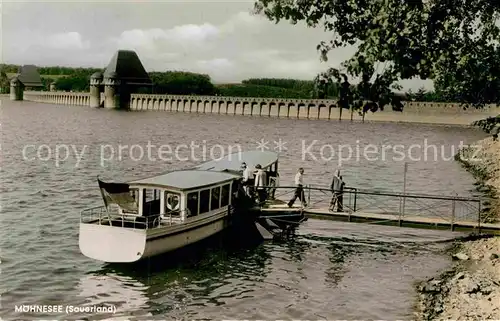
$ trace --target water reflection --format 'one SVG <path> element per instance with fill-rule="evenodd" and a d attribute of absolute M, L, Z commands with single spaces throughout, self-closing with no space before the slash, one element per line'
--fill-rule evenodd
<path fill-rule="evenodd" d="M 92 273 L 83 280 L 85 287 L 79 286 L 81 296 L 85 298 L 85 304 L 116 304 L 119 315 L 154 316 L 167 315 L 171 318 L 206 315 L 220 316 L 220 307 L 239 303 L 243 300 L 253 300 L 255 292 L 260 290 L 260 284 L 266 276 L 270 255 L 263 244 L 243 239 L 233 239 L 230 234 L 223 234 L 174 252 L 159 256 L 134 264 L 107 264 L 100 270 Z"/>
<path fill-rule="evenodd" d="M 131 317 L 136 316 L 152 316 L 152 314 L 147 312 L 149 309 L 149 299 L 147 295 L 148 286 L 132 277 L 115 273 L 104 273 L 104 271 L 93 272 L 89 273 L 81 278 L 77 286 L 78 295 L 77 298 L 84 301 L 79 307 L 88 306 L 88 307 L 95 306 L 99 307 L 108 306 L 112 306 L 116 307 L 116 313 L 85 313 L 72 314 L 72 317 L 87 317 L 92 316 L 91 320 L 99 320 L 125 316 Z"/>
<path fill-rule="evenodd" d="M 423 230 L 309 221 L 298 229 L 296 238 L 287 242 L 262 244 L 232 251 L 233 242 L 222 242 L 222 248 L 215 246 L 197 257 L 165 258 L 148 261 L 141 265 L 123 267 L 107 265 L 95 272 L 101 264 L 84 257 L 78 249 L 78 211 L 102 201 L 94 179 L 97 175 L 114 180 L 129 180 L 176 169 L 187 168 L 200 162 L 142 158 L 138 161 L 126 153 L 118 160 L 118 146 L 176 145 L 206 140 L 208 145 L 241 146 L 243 150 L 253 150 L 261 139 L 272 141 L 282 139 L 288 148 L 280 154 L 280 184 L 292 186 L 297 167 L 306 167 L 307 184 L 329 184 L 338 159 L 323 159 L 319 153 L 322 144 L 356 146 L 360 137 L 361 145 L 401 144 L 409 146 L 426 138 L 433 144 L 457 145 L 462 140 L 469 143 L 484 137 L 482 132 L 460 128 L 407 124 L 361 123 L 314 121 L 314 131 L 311 121 L 239 116 L 206 115 L 187 113 L 118 113 L 111 111 L 2 100 L 3 156 L 1 183 L 4 211 L 14 219 L 5 220 L 0 245 L 2 249 L 3 318 L 27 320 L 43 316 L 35 314 L 23 315 L 14 313 L 14 304 L 60 304 L 82 305 L 91 302 L 120 302 L 128 314 L 123 319 L 152 319 L 151 315 L 161 319 L 323 319 L 366 319 L 370 317 L 381 319 L 406 318 L 402 312 L 411 309 L 411 283 L 443 267 L 442 260 L 434 254 L 432 246 L 411 242 L 433 242 L 443 239 L 444 231 L 433 233 Z M 408 173 L 408 192 L 468 195 L 474 180 L 458 163 L 441 160 L 424 162 L 411 162 Z M 368 161 L 362 157 L 343 164 L 344 177 L 349 185 L 365 188 L 401 190 L 403 179 L 403 163 L 390 160 Z M 54 158 L 24 160 L 22 152 L 26 144 L 55 146 L 64 144 L 87 150 L 78 167 L 75 156 L 55 167 Z M 102 163 L 101 147 L 110 145 L 115 148 L 114 160 Z M 313 152 L 317 160 L 303 156 L 302 141 L 307 145 L 320 138 Z M 77 319 L 74 315 L 49 315 L 43 319 Z M 128 307 L 124 296 L 135 298 Z M 89 319 L 105 318 L 82 314 Z M 194 155 L 200 160 L 201 150 Z M 94 285 L 100 289 L 89 291 Z M 117 292 L 111 295 L 106 289 Z"/>

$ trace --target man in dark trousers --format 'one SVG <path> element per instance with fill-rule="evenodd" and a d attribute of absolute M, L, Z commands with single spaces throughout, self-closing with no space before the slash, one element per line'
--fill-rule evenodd
<path fill-rule="evenodd" d="M 298 197 L 301 201 L 304 207 L 308 206 L 305 200 L 305 196 L 303 188 L 303 176 L 304 170 L 303 168 L 299 168 L 298 172 L 295 177 L 295 183 L 296 189 L 293 197 L 288 203 L 288 207 L 292 207 Z"/>
<path fill-rule="evenodd" d="M 330 211 L 335 211 L 335 207 L 337 207 L 337 212 L 342 212 L 343 210 L 343 191 L 345 183 L 343 182 L 342 177 L 340 174 L 340 170 L 336 170 L 330 187 L 333 194 L 332 197 L 330 204 Z"/>

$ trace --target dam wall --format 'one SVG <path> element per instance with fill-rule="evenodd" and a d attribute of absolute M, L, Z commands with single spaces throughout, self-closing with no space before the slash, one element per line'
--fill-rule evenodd
<path fill-rule="evenodd" d="M 264 98 L 180 95 L 131 94 L 128 109 L 134 111 L 156 111 L 213 114 L 234 115 L 239 115 L 301 119 L 338 120 L 351 120 L 359 121 L 363 120 L 363 116 L 356 112 L 352 113 L 347 109 L 338 109 L 336 100 Z M 393 111 L 391 106 L 385 106 L 384 110 L 373 113 L 369 111 L 364 115 L 364 121 L 415 122 L 445 124 L 469 125 L 473 121 L 500 114 L 500 107 L 491 106 L 481 109 L 470 108 L 465 110 L 457 103 L 411 102 L 404 102 L 404 112 Z M 90 93 L 62 92 L 27 92 L 23 95 L 25 100 L 43 103 L 85 106 L 90 106 Z M 104 99 L 104 93 L 101 93 L 101 106 Z"/>

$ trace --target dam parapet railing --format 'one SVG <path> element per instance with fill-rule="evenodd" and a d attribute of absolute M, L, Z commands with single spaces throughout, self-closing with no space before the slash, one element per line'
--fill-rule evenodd
<path fill-rule="evenodd" d="M 42 103 L 57 104 L 67 105 L 84 106 L 90 106 L 90 93 L 82 92 L 54 92 L 32 91 L 25 91 L 24 94 L 24 100 Z M 104 94 L 101 94 L 101 99 L 104 100 Z"/>
<path fill-rule="evenodd" d="M 364 118 L 355 111 L 352 115 L 350 110 L 338 108 L 336 100 L 303 99 L 268 98 L 213 96 L 179 95 L 131 94 L 128 109 L 135 111 L 160 111 L 196 113 L 257 116 L 287 118 L 334 120 L 343 119 L 347 120 L 352 119 L 358 121 Z M 404 112 L 393 111 L 391 106 L 385 106 L 384 110 L 373 113 L 369 112 L 364 116 L 367 121 L 389 121 L 455 124 L 469 125 L 473 121 L 500 114 L 500 108 L 494 105 L 481 109 L 470 108 L 465 110 L 457 103 L 413 102 L 404 102 Z M 25 100 L 43 103 L 71 105 L 90 106 L 90 93 L 76 92 L 57 92 L 27 91 L 23 95 Z M 100 92 L 100 97 L 102 107 L 104 100 L 104 93 Z"/>

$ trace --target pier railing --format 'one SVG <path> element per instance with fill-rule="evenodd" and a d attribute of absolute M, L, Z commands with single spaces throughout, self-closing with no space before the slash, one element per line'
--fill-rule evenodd
<path fill-rule="evenodd" d="M 445 224 L 454 230 L 455 224 L 462 222 L 470 222 L 480 230 L 483 223 L 483 204 L 487 199 L 475 197 L 433 195 L 418 193 L 404 193 L 389 191 L 362 189 L 346 187 L 341 196 L 342 207 L 341 212 L 348 216 L 355 213 L 365 213 L 380 218 L 380 222 L 385 221 L 398 221 L 400 225 L 404 221 L 408 221 L 409 217 L 418 223 L 418 218 L 427 223 Z M 333 194 L 330 187 L 314 185 L 303 186 L 306 206 L 305 207 L 297 197 L 294 206 L 305 211 L 309 211 L 313 209 L 325 212 L 338 213 L 336 207 L 333 211 L 329 210 Z M 276 187 L 268 186 L 269 195 L 274 195 L 274 199 L 287 203 L 295 194 L 296 186 L 282 186 Z M 269 202 L 261 206 L 269 206 Z"/>

